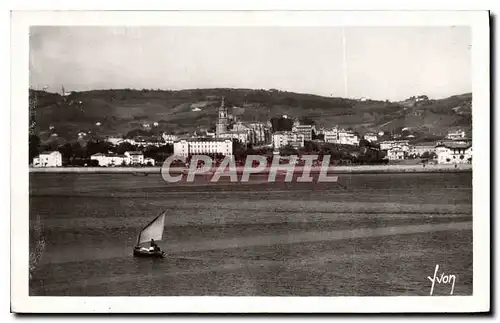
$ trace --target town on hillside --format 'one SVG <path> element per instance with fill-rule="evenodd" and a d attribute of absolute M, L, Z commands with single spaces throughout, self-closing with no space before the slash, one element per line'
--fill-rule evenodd
<path fill-rule="evenodd" d="M 472 140 L 463 129 L 457 128 L 443 136 L 427 139 L 416 138 L 414 128 L 404 127 L 390 132 L 379 129 L 361 133 L 351 127 L 345 128 L 333 124 L 329 127 L 318 127 L 315 119 L 311 117 L 295 117 L 291 115 L 278 115 L 265 122 L 248 121 L 241 117 L 230 113 L 224 97 L 218 98 L 220 105 L 217 109 L 217 122 L 209 129 L 202 127 L 191 133 L 178 134 L 165 132 L 155 136 L 145 136 L 143 131 L 130 132 L 122 137 L 109 137 L 98 139 L 89 139 L 84 145 L 80 144 L 89 134 L 85 132 L 78 133 L 78 141 L 57 146 L 43 146 L 33 132 L 30 138 L 30 166 L 35 167 L 55 167 L 88 166 L 113 167 L 130 166 L 139 167 L 160 165 L 168 157 L 172 155 L 188 158 L 194 155 L 208 155 L 214 158 L 216 162 L 227 156 L 232 156 L 238 165 L 244 163 L 247 155 L 266 155 L 269 161 L 275 156 L 284 156 L 297 155 L 300 164 L 302 155 L 319 155 L 317 163 L 321 163 L 321 156 L 330 155 L 330 162 L 334 165 L 397 164 L 463 164 L 472 162 Z M 426 96 L 416 96 L 400 103 L 405 106 L 412 107 L 424 104 L 429 100 Z M 158 122 L 144 123 L 143 127 L 147 130 L 159 126 Z M 50 125 L 49 130 L 56 134 L 54 127 Z M 70 94 L 63 91 L 64 98 Z M 36 123 L 32 117 L 31 126 Z M 362 102 L 368 100 L 363 97 Z M 192 109 L 201 109 L 196 106 Z"/>

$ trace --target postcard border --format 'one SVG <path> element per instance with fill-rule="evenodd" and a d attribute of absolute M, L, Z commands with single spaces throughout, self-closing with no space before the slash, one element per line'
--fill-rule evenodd
<path fill-rule="evenodd" d="M 11 307 L 13 312 L 62 313 L 155 313 L 159 311 L 167 313 L 209 312 L 214 313 L 248 312 L 271 313 L 383 313 L 406 312 L 467 312 L 488 311 L 490 307 L 490 234 L 490 128 L 489 15 L 487 11 L 377 11 L 256 11 L 252 12 L 220 11 L 171 11 L 167 12 L 95 11 L 27 11 L 19 12 L 13 11 L 11 18 L 11 141 L 28 143 L 28 108 L 27 92 L 29 87 L 28 65 L 29 53 L 28 33 L 30 25 L 164 25 L 180 26 L 195 25 L 240 26 L 272 25 L 289 26 L 317 26 L 321 25 L 340 26 L 364 25 L 369 26 L 402 26 L 431 25 L 436 26 L 469 25 L 472 29 L 473 127 L 474 154 L 473 167 L 473 296 L 431 297 L 294 297 L 115 297 L 30 297 L 28 290 L 28 202 L 28 165 L 24 162 L 28 157 L 27 145 L 11 145 L 11 266 Z"/>

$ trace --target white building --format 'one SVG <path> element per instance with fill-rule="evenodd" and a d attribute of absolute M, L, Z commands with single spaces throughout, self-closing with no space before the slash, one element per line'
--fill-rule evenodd
<path fill-rule="evenodd" d="M 380 143 L 380 149 L 383 150 L 388 150 L 395 146 L 399 146 L 403 148 L 405 151 L 409 151 L 410 150 L 409 145 L 409 141 L 407 140 L 392 140 L 390 141 L 384 141 Z"/>
<path fill-rule="evenodd" d="M 139 147 L 143 147 L 154 146 L 159 147 L 164 145 L 164 143 L 160 141 L 154 141 L 140 140 L 136 140 L 135 143 L 135 145 Z"/>
<path fill-rule="evenodd" d="M 120 143 L 124 142 L 124 139 L 119 137 L 109 137 L 105 140 L 108 142 L 109 142 L 115 146 L 120 144 Z"/>
<path fill-rule="evenodd" d="M 405 159 L 405 150 L 400 146 L 392 146 L 387 152 L 387 158 L 390 160 L 401 160 Z"/>
<path fill-rule="evenodd" d="M 377 134 L 373 133 L 367 133 L 364 135 L 364 139 L 370 142 L 374 142 L 378 140 Z"/>
<path fill-rule="evenodd" d="M 294 124 L 293 129 L 292 127 L 292 132 L 299 133 L 303 135 L 304 135 L 304 140 L 308 141 L 312 141 L 313 130 L 314 132 L 315 130 L 315 126 L 313 125 L 306 125 Z"/>
<path fill-rule="evenodd" d="M 155 160 L 152 158 L 144 158 L 144 163 L 145 165 L 154 166 L 155 164 Z"/>
<path fill-rule="evenodd" d="M 447 137 L 445 138 L 452 140 L 458 140 L 464 138 L 465 138 L 465 131 L 461 130 L 459 130 L 457 131 L 448 133 Z"/>
<path fill-rule="evenodd" d="M 346 130 L 340 130 L 338 133 L 338 142 L 339 144 L 348 145 L 359 145 L 359 138 L 354 132 Z"/>
<path fill-rule="evenodd" d="M 144 156 L 142 152 L 138 151 L 127 151 L 126 153 L 125 151 L 126 163 L 128 165 L 140 165 L 144 164 Z"/>
<path fill-rule="evenodd" d="M 186 157 L 190 155 L 215 154 L 221 154 L 225 156 L 231 156 L 233 153 L 233 144 L 232 140 L 228 139 L 218 138 L 194 138 L 192 139 L 185 139 L 174 142 L 174 155 Z"/>
<path fill-rule="evenodd" d="M 271 135 L 270 137 L 271 132 L 270 130 L 265 124 L 261 123 L 250 123 L 249 126 L 251 128 L 253 137 L 251 141 L 254 144 L 262 145 L 263 144 L 269 144 Z"/>
<path fill-rule="evenodd" d="M 338 143 L 339 140 L 338 135 L 338 129 L 336 126 L 335 128 L 327 129 L 323 130 L 324 140 L 325 142 L 330 143 Z"/>
<path fill-rule="evenodd" d="M 219 138 L 226 139 L 236 139 L 240 141 L 243 145 L 247 145 L 250 141 L 249 142 L 250 137 L 249 134 L 250 130 L 239 130 L 241 131 L 235 130 L 231 130 L 233 131 L 228 131 L 219 134 Z"/>
<path fill-rule="evenodd" d="M 436 148 L 437 159 L 439 164 L 453 164 L 472 163 L 472 145 L 470 144 L 455 143 L 442 143 L 437 145 Z"/>
<path fill-rule="evenodd" d="M 176 135 L 164 133 L 163 132 L 162 137 L 165 143 L 170 144 L 172 144 L 179 139 L 178 138 Z"/>
<path fill-rule="evenodd" d="M 278 149 L 288 145 L 290 145 L 297 149 L 297 148 L 304 147 L 304 134 L 296 132 L 284 131 L 286 132 L 275 132 L 272 137 L 273 145 L 275 149 Z"/>
<path fill-rule="evenodd" d="M 420 157 L 425 153 L 435 153 L 436 149 L 436 143 L 434 142 L 426 142 L 422 143 L 418 143 L 409 147 L 409 154 L 415 156 Z"/>
<path fill-rule="evenodd" d="M 118 166 L 126 165 L 128 164 L 128 160 L 126 156 L 124 155 L 107 154 L 99 153 L 98 153 L 91 156 L 91 160 L 97 160 L 99 166 L 107 167 Z"/>
<path fill-rule="evenodd" d="M 50 151 L 48 152 L 44 152 L 37 156 L 33 159 L 33 166 L 36 167 L 58 167 L 62 166 L 62 156 L 60 152 L 56 151 Z"/>

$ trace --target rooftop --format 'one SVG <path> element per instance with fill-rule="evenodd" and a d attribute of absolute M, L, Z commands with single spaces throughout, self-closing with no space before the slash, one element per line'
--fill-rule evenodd
<path fill-rule="evenodd" d="M 229 141 L 232 139 L 225 138 L 221 138 L 203 137 L 200 137 L 196 138 L 185 138 L 177 140 L 176 142 L 186 141 L 187 142 L 222 142 Z"/>
<path fill-rule="evenodd" d="M 61 153 L 58 151 L 48 151 L 40 153 L 40 157 L 42 155 L 50 155 L 56 153 Z"/>
<path fill-rule="evenodd" d="M 444 142 L 439 144 L 435 147 L 444 147 L 452 149 L 467 149 L 471 147 L 473 145 L 469 143 L 445 142 Z"/>
<path fill-rule="evenodd" d="M 421 143 L 417 143 L 412 146 L 419 147 L 430 147 L 430 146 L 434 147 L 436 146 L 436 142 L 419 142 Z"/>

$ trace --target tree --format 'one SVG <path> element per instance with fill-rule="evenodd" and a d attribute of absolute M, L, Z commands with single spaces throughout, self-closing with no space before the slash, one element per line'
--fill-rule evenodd
<path fill-rule="evenodd" d="M 171 144 L 166 144 L 168 145 L 158 146 L 160 147 L 154 146 L 149 146 L 144 149 L 144 156 L 148 158 L 152 158 L 157 162 L 161 163 L 168 157 L 173 154 L 173 145 Z"/>
<path fill-rule="evenodd" d="M 117 154 L 123 155 L 126 151 L 133 151 L 137 150 L 137 146 L 134 145 L 128 142 L 123 142 L 112 148 L 112 151 Z"/>
<path fill-rule="evenodd" d="M 69 143 L 67 143 L 62 146 L 59 147 L 58 151 L 62 154 L 62 158 L 65 164 L 69 163 L 69 162 L 73 156 L 72 145 Z"/>
<path fill-rule="evenodd" d="M 313 121 L 310 117 L 304 116 L 299 119 L 301 125 L 314 125 L 316 124 L 314 120 Z"/>
<path fill-rule="evenodd" d="M 92 167 L 98 167 L 99 165 L 99 161 L 97 160 L 89 160 L 88 163 L 89 166 Z"/>
<path fill-rule="evenodd" d="M 290 145 L 286 145 L 280 149 L 280 155 L 284 156 L 297 155 L 297 151 L 294 147 Z"/>
<path fill-rule="evenodd" d="M 300 149 L 301 151 L 306 152 L 318 152 L 320 149 L 319 145 L 315 142 L 311 141 L 304 141 L 304 147 Z"/>
<path fill-rule="evenodd" d="M 274 117 L 270 119 L 270 120 L 272 127 L 273 132 L 282 131 L 291 131 L 293 127 L 293 120 L 287 118 L 281 117 Z"/>
<path fill-rule="evenodd" d="M 359 142 L 359 146 L 362 147 L 371 147 L 371 142 L 363 138 L 361 138 Z"/>
<path fill-rule="evenodd" d="M 429 151 L 424 151 L 426 152 L 422 153 L 421 158 L 424 159 L 428 159 L 432 158 L 429 156 L 431 156 Z"/>
<path fill-rule="evenodd" d="M 71 144 L 71 148 L 73 156 L 73 157 L 78 158 L 84 158 L 86 154 L 86 150 L 83 148 L 79 142 L 73 142 L 75 143 Z"/>
<path fill-rule="evenodd" d="M 34 157 L 36 157 L 39 153 L 40 140 L 38 136 L 34 135 L 30 135 L 29 138 L 29 163 L 31 163 Z"/>
<path fill-rule="evenodd" d="M 96 140 L 92 140 L 87 143 L 86 152 L 86 156 L 89 157 L 97 153 L 107 153 L 111 150 L 112 146 L 112 144 L 108 142 L 104 141 Z"/>

